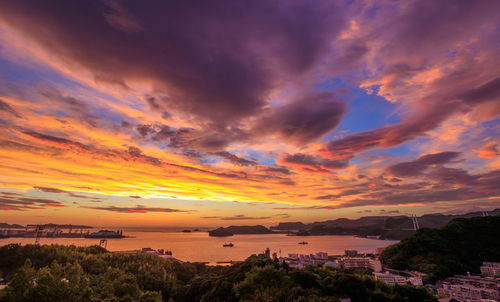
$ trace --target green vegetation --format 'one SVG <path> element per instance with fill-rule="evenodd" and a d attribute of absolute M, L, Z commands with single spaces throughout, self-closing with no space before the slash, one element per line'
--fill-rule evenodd
<path fill-rule="evenodd" d="M 500 216 L 465 218 L 454 219 L 445 226 L 439 229 L 422 229 L 399 243 L 386 248 L 380 256 L 382 263 L 393 269 L 410 270 L 416 270 L 429 274 L 431 282 L 440 279 L 456 274 L 463 274 L 467 272 L 480 273 L 479 268 L 483 261 L 500 261 Z"/>
<path fill-rule="evenodd" d="M 280 265 L 276 259 L 270 259 L 263 256 L 252 256 L 242 263 L 229 267 L 217 266 L 213 267 L 195 263 L 180 263 L 150 255 L 140 254 L 123 254 L 111 253 L 99 247 L 36 246 L 32 245 L 20 246 L 14 244 L 0 247 L 0 272 L 11 282 L 0 294 L 0 301 L 189 301 L 336 301 L 341 297 L 349 297 L 354 301 L 436 301 L 424 287 L 402 286 L 390 286 L 376 280 L 364 272 L 336 270 L 317 266 L 310 266 L 303 270 L 294 269 L 285 264 Z"/>

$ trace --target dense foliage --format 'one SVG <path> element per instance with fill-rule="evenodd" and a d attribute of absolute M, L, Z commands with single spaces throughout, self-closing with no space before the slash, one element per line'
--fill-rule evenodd
<path fill-rule="evenodd" d="M 399 243 L 386 248 L 380 256 L 380 260 L 390 268 L 406 270 L 416 270 L 430 274 L 431 281 L 445 278 L 454 274 L 463 274 L 467 272 L 480 273 L 479 268 L 483 261 L 500 261 L 500 216 L 492 216 L 488 217 L 482 217 L 454 219 L 445 226 L 439 229 L 422 229 Z"/>
<path fill-rule="evenodd" d="M 11 244 L 0 248 L 0 272 L 11 282 L 0 294 L 0 301 L 195 301 L 336 301 L 340 297 L 349 297 L 354 301 L 433 301 L 433 297 L 423 287 L 401 286 L 390 286 L 373 279 L 368 273 L 337 270 L 314 266 L 310 266 L 303 270 L 294 269 L 285 264 L 281 265 L 275 260 L 261 256 L 252 256 L 242 263 L 229 267 L 217 266 L 213 267 L 194 263 L 180 263 L 145 254 L 125 254 L 111 253 L 99 247 L 82 247 L 49 245 L 43 246 L 28 245 L 24 246 Z"/>

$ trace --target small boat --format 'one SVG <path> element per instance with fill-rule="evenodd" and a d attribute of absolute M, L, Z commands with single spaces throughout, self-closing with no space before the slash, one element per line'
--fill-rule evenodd
<path fill-rule="evenodd" d="M 231 243 L 226 244 L 228 243 L 224 243 L 223 246 L 224 247 L 232 247 L 235 245 Z"/>
<path fill-rule="evenodd" d="M 307 242 L 303 241 L 298 243 L 299 244 L 304 245 L 309 243 Z"/>

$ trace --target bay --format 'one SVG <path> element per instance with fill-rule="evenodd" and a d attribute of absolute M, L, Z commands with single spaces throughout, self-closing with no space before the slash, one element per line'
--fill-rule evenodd
<path fill-rule="evenodd" d="M 346 249 L 355 250 L 361 253 L 373 253 L 378 248 L 382 248 L 398 242 L 393 240 L 380 240 L 363 238 L 352 236 L 338 236 L 334 235 L 322 236 L 312 236 L 300 237 L 277 233 L 261 235 L 236 235 L 229 237 L 210 237 L 207 232 L 193 232 L 189 233 L 179 232 L 143 231 L 130 231 L 125 234 L 132 237 L 120 239 L 108 239 L 107 249 L 111 251 L 120 251 L 135 250 L 147 247 L 155 249 L 163 249 L 172 251 L 174 257 L 182 261 L 197 262 L 207 262 L 211 264 L 222 261 L 241 261 L 253 254 L 260 254 L 267 248 L 278 255 L 286 256 L 290 253 L 308 254 L 320 252 L 326 252 L 330 255 L 342 255 Z M 99 245 L 99 239 L 76 238 L 40 238 L 40 244 L 54 244 L 84 246 Z M 34 238 L 5 238 L 0 240 L 0 245 L 5 245 L 10 243 L 29 244 L 34 243 Z M 223 247 L 222 244 L 232 242 L 234 247 Z M 301 240 L 309 243 L 304 245 L 298 244 Z"/>

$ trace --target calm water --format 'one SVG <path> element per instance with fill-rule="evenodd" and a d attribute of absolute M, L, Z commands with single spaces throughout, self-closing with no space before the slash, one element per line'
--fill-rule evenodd
<path fill-rule="evenodd" d="M 360 252 L 374 252 L 376 248 L 383 247 L 396 243 L 397 241 L 367 239 L 350 236 L 317 236 L 297 237 L 284 234 L 250 235 L 235 235 L 231 237 L 209 237 L 207 232 L 194 232 L 190 233 L 174 232 L 126 232 L 126 235 L 135 237 L 120 239 L 108 239 L 107 250 L 114 251 L 132 250 L 147 247 L 156 249 L 161 248 L 172 250 L 174 257 L 184 261 L 214 263 L 218 261 L 243 260 L 252 254 L 260 253 L 269 247 L 272 252 L 281 253 L 284 257 L 289 253 L 299 253 L 308 254 L 322 251 L 332 255 L 343 254 L 345 249 L 354 249 Z M 99 244 L 99 239 L 73 238 L 40 238 L 40 244 L 58 244 L 84 246 Z M 34 243 L 34 238 L 9 238 L 0 240 L 0 246 L 11 243 L 30 244 Z M 233 242 L 234 248 L 222 247 L 223 243 Z M 298 245 L 302 241 L 307 241 L 308 245 Z"/>

